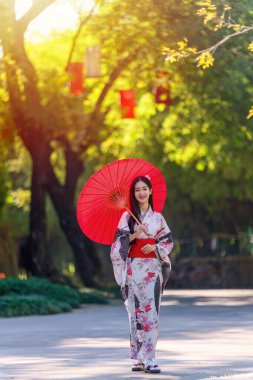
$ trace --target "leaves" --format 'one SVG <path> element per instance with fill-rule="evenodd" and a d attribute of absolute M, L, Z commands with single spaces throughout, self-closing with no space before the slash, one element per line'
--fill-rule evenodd
<path fill-rule="evenodd" d="M 63 135 L 74 149 L 81 132 L 86 142 L 91 133 L 94 142 L 85 153 L 86 166 L 91 174 L 96 165 L 100 166 L 113 159 L 133 156 L 146 159 L 158 165 L 165 175 L 169 185 L 169 196 L 170 212 L 175 220 L 175 228 L 180 236 L 197 231 L 208 231 L 217 226 L 216 221 L 227 217 L 230 226 L 237 222 L 237 209 L 233 208 L 233 216 L 229 216 L 228 198 L 231 203 L 246 199 L 253 200 L 252 187 L 252 129 L 249 121 L 245 120 L 245 115 L 251 104 L 253 93 L 253 82 L 250 58 L 242 54 L 242 49 L 247 50 L 248 43 L 241 39 L 240 47 L 232 40 L 229 48 L 214 61 L 212 50 L 207 51 L 222 34 L 210 33 L 211 27 L 221 29 L 225 36 L 240 25 L 247 25 L 247 16 L 226 28 L 231 8 L 227 5 L 220 11 L 212 1 L 197 2 L 198 13 L 204 20 L 204 24 L 196 14 L 196 2 L 187 0 L 182 3 L 175 0 L 169 2 L 144 0 L 123 2 L 115 0 L 104 2 L 97 13 L 93 15 L 80 35 L 73 57 L 74 61 L 83 60 L 83 52 L 87 46 L 101 46 L 102 77 L 98 78 L 87 78 L 85 82 L 86 91 L 82 96 L 76 97 L 70 94 L 67 86 L 68 78 L 65 67 L 74 32 L 70 31 L 54 34 L 49 38 L 36 44 L 26 41 L 26 49 L 38 76 L 42 110 L 40 117 L 52 150 L 51 161 L 62 184 L 65 180 L 65 160 L 63 148 L 59 142 Z M 28 160 L 17 160 L 17 156 L 22 156 L 22 148 L 16 147 L 16 154 L 10 150 L 11 159 L 2 160 L 8 168 L 12 167 L 10 193 L 11 206 L 27 205 L 30 168 Z M 173 103 L 170 107 L 155 104 L 152 90 L 158 70 L 167 71 Z M 125 88 L 135 88 L 137 96 L 136 119 L 128 120 L 121 119 L 118 91 Z M 112 84 L 97 116 L 92 114 L 98 98 L 118 63 L 135 50 L 136 54 Z M 9 131 L 11 130 L 10 112 L 7 108 L 6 83 L 2 78 L 1 86 L 5 117 L 0 123 Z M 197 70 L 190 57 L 197 57 L 197 46 L 202 53 L 197 58 L 197 66 L 202 70 Z M 236 9 L 236 18 L 241 16 L 239 3 Z M 248 116 L 249 120 L 253 115 L 253 106 Z M 245 216 L 243 222 L 246 227 L 249 222 Z M 253 41 L 248 49 L 253 52 Z M 28 108 L 27 114 L 32 117 L 32 112 Z M 212 70 L 202 71 L 213 66 Z"/>
<path fill-rule="evenodd" d="M 251 42 L 248 46 L 248 50 L 251 52 L 253 52 L 253 42 Z"/>
<path fill-rule="evenodd" d="M 198 61 L 197 66 L 202 68 L 205 69 L 209 67 L 213 66 L 214 60 L 214 59 L 211 53 L 209 52 L 205 52 L 203 53 L 196 59 L 197 63 Z"/>
<path fill-rule="evenodd" d="M 166 47 L 163 47 L 163 53 L 166 57 L 166 60 L 170 63 L 178 62 L 179 61 L 183 58 L 185 58 L 195 53 L 196 53 L 197 49 L 192 47 L 188 46 L 188 40 L 189 39 L 185 38 L 181 41 L 177 41 L 178 49 L 174 49 Z"/>
<path fill-rule="evenodd" d="M 204 18 L 204 22 L 205 24 L 217 18 L 217 10 L 216 5 L 211 1 L 213 0 L 204 0 L 206 1 L 202 1 L 198 2 L 198 5 L 202 7 L 199 10 L 198 8 L 197 15 L 198 15 Z"/>
<path fill-rule="evenodd" d="M 247 118 L 247 119 L 251 119 L 249 118 L 253 117 L 253 106 L 252 106 L 249 111 Z"/>

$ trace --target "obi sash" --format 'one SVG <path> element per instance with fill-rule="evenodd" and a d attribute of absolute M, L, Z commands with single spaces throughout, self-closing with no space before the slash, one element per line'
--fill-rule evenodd
<path fill-rule="evenodd" d="M 131 246 L 129 253 L 128 252 L 128 257 L 133 258 L 157 258 L 157 257 L 154 251 L 147 254 L 141 251 L 141 248 L 147 244 L 155 244 L 156 240 L 157 239 L 151 238 L 147 238 L 145 239 L 136 239 L 134 243 Z"/>

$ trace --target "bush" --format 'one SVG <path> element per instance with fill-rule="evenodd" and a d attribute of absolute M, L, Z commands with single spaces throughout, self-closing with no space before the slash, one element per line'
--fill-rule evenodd
<path fill-rule="evenodd" d="M 0 297 L 0 315 L 4 317 L 20 316 L 29 315 L 54 314 L 58 313 L 71 311 L 72 307 L 68 303 L 60 302 L 59 301 L 47 298 L 47 297 L 34 294 L 28 295 L 19 295 L 14 294 Z"/>
<path fill-rule="evenodd" d="M 104 304 L 108 302 L 104 294 L 96 290 L 91 290 L 91 289 L 80 292 L 76 289 L 61 285 L 52 283 L 46 279 L 36 278 L 30 278 L 26 280 L 22 280 L 17 278 L 8 278 L 0 281 L 0 315 L 5 317 L 26 315 L 43 314 L 52 314 L 70 311 L 74 308 L 78 308 L 85 303 L 95 303 Z"/>

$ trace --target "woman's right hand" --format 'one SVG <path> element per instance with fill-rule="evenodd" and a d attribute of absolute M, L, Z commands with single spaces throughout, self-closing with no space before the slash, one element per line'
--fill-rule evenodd
<path fill-rule="evenodd" d="M 143 231 L 147 236 L 148 234 L 148 233 L 147 229 L 144 225 L 140 224 L 138 226 L 137 224 L 136 235 L 136 239 L 137 237 L 138 239 Z"/>
<path fill-rule="evenodd" d="M 138 224 L 137 227 L 136 231 L 132 234 L 130 234 L 129 239 L 130 243 L 131 242 L 137 238 L 138 239 L 143 231 L 148 237 L 148 235 L 147 228 L 141 224 Z"/>

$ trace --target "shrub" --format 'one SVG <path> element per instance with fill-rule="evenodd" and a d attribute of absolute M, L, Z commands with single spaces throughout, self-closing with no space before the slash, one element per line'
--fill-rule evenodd
<path fill-rule="evenodd" d="M 11 295 L 1 296 L 0 299 L 0 315 L 4 317 L 21 316 L 27 315 L 46 314 L 54 314 L 58 313 L 71 311 L 72 307 L 68 303 L 60 302 L 56 300 L 50 299 L 44 296 L 37 295 L 35 294 L 25 295 L 9 294 Z"/>
<path fill-rule="evenodd" d="M 70 287 L 52 283 L 45 279 L 33 277 L 26 280 L 22 280 L 17 278 L 7 278 L 0 281 L 0 316 L 8 317 L 15 316 L 41 314 L 52 314 L 70 311 L 74 308 L 78 308 L 85 303 L 98 303 L 103 304 L 108 303 L 105 295 L 97 290 L 92 290 L 92 289 L 80 291 Z"/>

